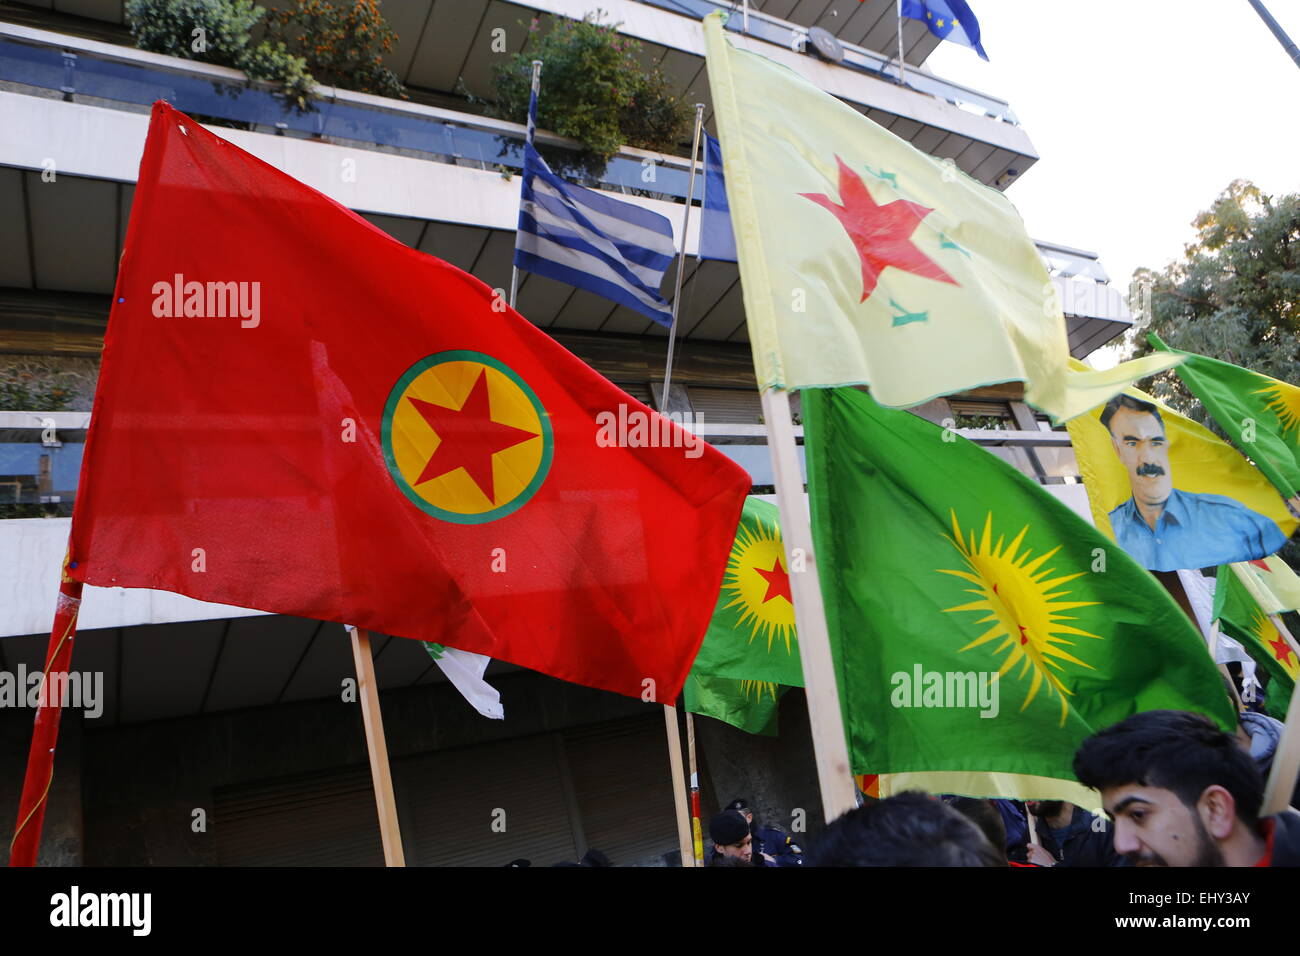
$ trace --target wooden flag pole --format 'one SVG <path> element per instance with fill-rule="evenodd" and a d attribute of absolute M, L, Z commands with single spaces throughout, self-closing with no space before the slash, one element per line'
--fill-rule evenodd
<path fill-rule="evenodd" d="M 856 804 L 837 687 L 808 514 L 791 415 L 788 392 L 767 387 L 761 391 L 762 408 L 774 470 L 774 478 L 795 613 L 799 647 L 824 816 L 827 823 L 854 809 Z"/>
<path fill-rule="evenodd" d="M 668 705 L 663 705 L 667 733 L 680 853 L 683 867 L 693 867 L 695 863 L 691 847 L 689 823 L 689 815 L 687 811 L 685 781 L 682 766 L 682 752 L 675 707 Z"/>
<path fill-rule="evenodd" d="M 1271 815 L 1285 810 L 1289 805 L 1300 769 L 1300 693 L 1293 688 L 1284 726 L 1273 760 L 1265 791 L 1261 815 Z M 1279 614 L 1268 616 L 1292 650 L 1300 659 L 1300 648 Z"/>
<path fill-rule="evenodd" d="M 703 867 L 703 854 L 702 827 L 700 813 L 700 796 L 693 715 L 690 711 L 685 711 L 688 747 L 688 766 L 690 785 L 690 802 L 691 824 L 694 866 Z"/>
<path fill-rule="evenodd" d="M 358 699 L 361 706 L 378 813 L 381 836 L 386 866 L 404 868 L 405 862 L 393 790 L 368 631 L 354 627 L 349 627 L 358 685 Z"/>

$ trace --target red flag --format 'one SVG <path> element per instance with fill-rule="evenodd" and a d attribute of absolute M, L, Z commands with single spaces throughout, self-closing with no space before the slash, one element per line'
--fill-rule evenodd
<path fill-rule="evenodd" d="M 447 263 L 407 248 L 335 202 L 217 137 L 164 103 L 154 106 L 109 325 L 72 531 L 70 574 L 89 584 L 165 589 L 205 600 L 333 621 L 478 652 L 585 685 L 671 703 L 679 691 L 709 622 L 749 480 L 741 468 L 622 392 L 513 311 L 487 286 Z"/>

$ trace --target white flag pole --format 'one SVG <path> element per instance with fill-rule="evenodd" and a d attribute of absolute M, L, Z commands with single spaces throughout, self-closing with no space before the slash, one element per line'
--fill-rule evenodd
<path fill-rule="evenodd" d="M 659 411 L 666 414 L 670 408 L 669 390 L 670 386 L 684 275 L 687 241 L 687 234 L 693 201 L 694 184 L 696 175 L 696 163 L 701 131 L 704 103 L 696 103 L 695 108 L 695 118 L 693 140 L 690 161 L 690 173 L 685 208 L 683 214 L 681 241 L 672 310 L 672 322 L 670 328 L 662 399 Z"/>
<path fill-rule="evenodd" d="M 533 98 L 539 96 L 540 78 L 543 61 L 539 60 L 532 60 L 532 67 L 530 106 Z M 512 311 L 515 307 L 519 272 L 517 265 L 512 265 L 512 270 L 509 294 L 509 305 Z M 535 118 L 530 107 L 527 122 L 526 142 L 533 146 L 535 133 Z M 522 206 L 523 191 L 525 178 L 521 173 L 520 194 L 520 202 Z"/>
<path fill-rule="evenodd" d="M 904 54 L 902 34 L 902 0 L 897 0 L 896 6 L 897 20 L 897 36 L 899 67 L 899 81 L 900 85 L 905 85 L 905 71 Z"/>
<path fill-rule="evenodd" d="M 827 823 L 857 807 L 820 585 L 787 391 L 765 387 L 761 393 L 763 413 L 774 471 L 782 537 L 787 552 L 786 559 L 796 619 L 796 626 L 824 817 Z"/>

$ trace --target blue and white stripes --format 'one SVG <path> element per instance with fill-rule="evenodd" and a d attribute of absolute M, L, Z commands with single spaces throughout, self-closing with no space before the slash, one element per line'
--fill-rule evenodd
<path fill-rule="evenodd" d="M 566 182 L 552 172 L 532 144 L 531 140 L 525 144 L 525 163 L 514 260 L 516 267 L 584 289 L 634 310 L 666 326 L 671 324 L 673 310 L 658 292 L 675 252 L 671 222 L 665 217 L 641 207 Z M 536 94 L 530 103 L 529 134 L 535 124 Z"/>

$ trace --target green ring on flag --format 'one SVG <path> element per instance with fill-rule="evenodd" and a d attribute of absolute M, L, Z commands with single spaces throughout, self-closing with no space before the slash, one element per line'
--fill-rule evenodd
<path fill-rule="evenodd" d="M 404 495 L 415 505 L 434 517 L 457 524 L 484 524 L 507 516 L 525 505 L 542 485 L 549 472 L 553 457 L 553 434 L 546 409 L 528 384 L 511 368 L 492 356 L 472 350 L 449 350 L 430 355 L 419 360 L 404 372 L 390 392 L 382 417 L 381 438 L 385 460 L 390 474 Z M 542 431 L 543 451 L 535 475 L 527 486 L 514 498 L 492 510 L 476 514 L 469 514 L 445 510 L 428 502 L 409 484 L 397 465 L 391 439 L 392 419 L 399 402 L 411 382 L 430 367 L 453 361 L 472 361 L 496 369 L 517 385 L 536 411 Z"/>

